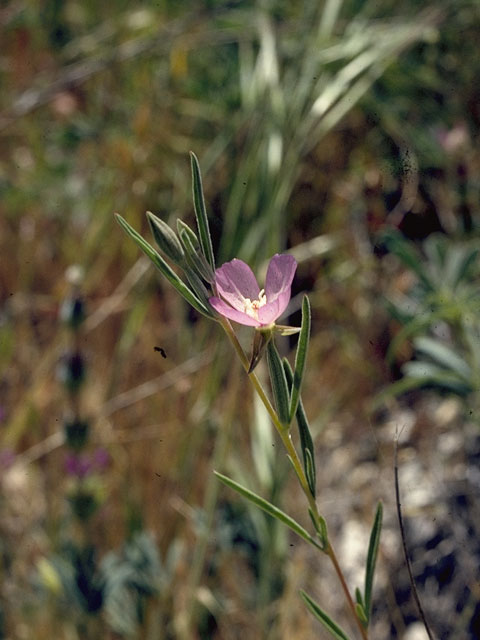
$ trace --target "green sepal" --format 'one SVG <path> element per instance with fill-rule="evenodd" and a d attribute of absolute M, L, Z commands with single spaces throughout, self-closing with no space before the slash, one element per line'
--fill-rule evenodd
<path fill-rule="evenodd" d="M 321 542 L 321 547 L 322 551 L 326 551 L 329 545 L 328 538 L 328 532 L 326 522 L 324 518 L 319 515 L 318 518 L 315 516 L 311 508 L 309 506 L 308 512 L 316 532 Z"/>
<path fill-rule="evenodd" d="M 214 473 L 222 483 L 231 488 L 255 505 L 265 511 L 270 515 L 286 525 L 302 538 L 317 548 L 320 548 L 320 546 L 313 536 L 291 517 L 274 505 L 238 483 L 230 478 L 214 470 Z"/>
<path fill-rule="evenodd" d="M 139 247 L 158 269 L 193 308 L 210 319 L 214 317 L 213 312 L 202 303 L 178 276 L 152 246 L 144 240 L 142 236 L 130 226 L 122 216 L 115 214 L 116 220 L 124 230 L 136 243 Z"/>
<path fill-rule="evenodd" d="M 301 327 L 293 327 L 282 325 L 274 325 L 274 331 L 280 335 L 285 336 L 295 335 L 301 331 Z"/>
<path fill-rule="evenodd" d="M 211 238 L 209 229 L 209 225 L 206 210 L 200 168 L 196 155 L 191 150 L 190 154 L 191 160 L 192 179 L 193 185 L 193 198 L 201 248 L 204 255 L 213 270 L 215 269 L 215 263 Z"/>
<path fill-rule="evenodd" d="M 310 612 L 318 619 L 334 638 L 338 640 L 349 640 L 348 636 L 338 624 L 334 622 L 322 608 L 305 592 L 301 589 L 300 594 Z"/>
<path fill-rule="evenodd" d="M 293 378 L 293 384 L 291 385 L 290 408 L 290 421 L 292 421 L 299 403 L 301 387 L 305 370 L 309 339 L 310 335 L 311 319 L 311 311 L 308 297 L 304 296 L 302 304 L 302 320 L 300 333 L 298 341 L 295 362 L 295 366 Z"/>
<path fill-rule="evenodd" d="M 371 601 L 373 582 L 376 562 L 378 554 L 379 544 L 381 532 L 383 513 L 383 506 L 380 501 L 377 506 L 377 507 L 370 537 L 367 556 L 365 582 L 364 603 L 364 610 L 367 620 L 367 624 L 370 619 L 371 611 Z"/>
<path fill-rule="evenodd" d="M 289 392 L 285 373 L 280 356 L 277 350 L 273 339 L 267 343 L 267 359 L 272 389 L 278 416 L 280 421 L 285 428 L 288 428 L 290 424 L 289 413 Z"/>
<path fill-rule="evenodd" d="M 197 250 L 196 250 L 190 236 L 183 228 L 180 232 L 180 239 L 185 250 L 185 258 L 190 268 L 194 270 L 202 279 L 211 284 L 214 282 L 215 277 L 212 269 L 206 260 L 203 254 Z"/>
<path fill-rule="evenodd" d="M 299 398 L 296 413 L 296 418 L 299 431 L 305 474 L 311 491 L 314 498 L 316 495 L 316 478 L 315 455 L 313 441 L 308 422 L 301 398 Z M 293 382 L 293 371 L 287 359 L 283 357 L 283 365 L 288 385 L 291 387 Z M 310 455 L 305 452 L 309 451 Z"/>
<path fill-rule="evenodd" d="M 255 330 L 254 335 L 252 347 L 252 354 L 250 359 L 249 368 L 247 373 L 250 374 L 252 373 L 260 361 L 262 357 L 266 347 L 268 343 L 272 338 L 272 329 L 263 327 Z"/>
<path fill-rule="evenodd" d="M 174 231 L 162 220 L 149 211 L 147 211 L 146 214 L 151 231 L 157 245 L 172 262 L 183 268 L 184 264 L 184 252 L 181 244 Z"/>

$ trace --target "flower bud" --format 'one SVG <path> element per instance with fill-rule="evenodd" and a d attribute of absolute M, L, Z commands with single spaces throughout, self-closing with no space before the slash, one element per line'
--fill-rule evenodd
<path fill-rule="evenodd" d="M 182 246 L 175 233 L 165 222 L 150 212 L 147 212 L 147 218 L 156 243 L 165 254 L 168 257 L 176 264 L 181 267 L 184 265 L 184 252 Z"/>

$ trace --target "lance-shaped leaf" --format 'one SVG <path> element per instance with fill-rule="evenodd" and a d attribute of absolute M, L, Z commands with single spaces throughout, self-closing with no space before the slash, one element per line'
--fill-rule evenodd
<path fill-rule="evenodd" d="M 149 211 L 147 211 L 146 215 L 154 238 L 158 246 L 173 263 L 181 267 L 184 267 L 184 252 L 181 244 L 174 231 L 162 220 Z"/>
<path fill-rule="evenodd" d="M 223 483 L 237 492 L 245 498 L 287 526 L 303 539 L 319 549 L 320 546 L 313 536 L 290 516 L 269 502 L 230 478 L 216 471 L 213 472 L 219 479 Z"/>
<path fill-rule="evenodd" d="M 315 455 L 313 441 L 305 411 L 300 396 L 299 398 L 296 413 L 296 418 L 299 431 L 305 473 L 311 492 L 314 498 L 316 494 L 316 478 Z M 283 365 L 288 385 L 293 385 L 294 375 L 290 364 L 286 358 L 283 358 Z"/>
<path fill-rule="evenodd" d="M 182 230 L 186 232 L 189 237 L 191 241 L 191 243 L 194 247 L 196 252 L 200 251 L 200 244 L 197 236 L 193 230 L 185 223 L 181 219 L 177 219 L 176 222 L 177 228 L 177 232 L 180 238 Z"/>
<path fill-rule="evenodd" d="M 286 428 L 290 425 L 289 412 L 289 392 L 284 368 L 273 339 L 267 343 L 267 359 L 272 389 L 278 416 L 281 422 Z"/>
<path fill-rule="evenodd" d="M 381 530 L 382 525 L 383 509 L 382 503 L 380 501 L 377 506 L 375 517 L 370 537 L 366 566 L 365 587 L 365 591 L 363 601 L 363 607 L 367 621 L 367 624 L 370 619 L 371 611 L 371 601 L 373 582 L 376 562 L 378 553 Z"/>
<path fill-rule="evenodd" d="M 190 152 L 192 173 L 194 206 L 202 251 L 210 266 L 215 270 L 215 264 L 213 250 L 205 204 L 201 175 L 198 159 L 193 152 Z"/>
<path fill-rule="evenodd" d="M 338 640 L 349 640 L 348 636 L 338 624 L 334 622 L 322 608 L 305 592 L 301 589 L 300 594 L 310 612 L 318 619 L 334 638 Z"/>
<path fill-rule="evenodd" d="M 311 312 L 308 297 L 304 296 L 302 304 L 302 320 L 301 329 L 298 341 L 295 362 L 295 366 L 293 379 L 293 383 L 291 387 L 290 408 L 290 422 L 292 421 L 297 409 L 300 397 L 300 391 L 304 374 L 310 333 L 311 319 Z"/>
<path fill-rule="evenodd" d="M 125 231 L 135 242 L 139 247 L 158 269 L 184 298 L 193 307 L 200 313 L 209 318 L 213 318 L 213 314 L 210 308 L 204 305 L 178 276 L 152 246 L 144 240 L 142 236 L 125 221 L 119 214 L 115 214 L 116 220 Z"/>
<path fill-rule="evenodd" d="M 207 307 L 209 307 L 208 299 L 210 295 L 205 286 L 202 280 L 198 277 L 197 273 L 187 266 L 185 269 L 185 273 L 187 277 L 189 283 L 193 291 L 198 299 Z"/>
<path fill-rule="evenodd" d="M 355 609 L 357 616 L 366 629 L 368 626 L 368 619 L 365 610 L 365 606 L 362 595 L 360 589 L 356 588 L 355 593 L 356 600 L 355 605 Z"/>
<path fill-rule="evenodd" d="M 215 277 L 212 269 L 202 253 L 196 250 L 190 236 L 183 228 L 180 232 L 180 239 L 185 250 L 185 258 L 190 267 L 197 272 L 200 277 L 210 284 L 214 282 Z"/>
<path fill-rule="evenodd" d="M 327 550 L 329 545 L 327 525 L 325 520 L 321 515 L 316 516 L 313 512 L 310 506 L 308 510 L 313 525 L 321 542 L 321 547 L 323 551 Z"/>

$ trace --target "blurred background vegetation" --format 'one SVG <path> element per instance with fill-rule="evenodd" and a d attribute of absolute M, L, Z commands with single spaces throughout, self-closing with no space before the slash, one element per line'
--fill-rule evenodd
<path fill-rule="evenodd" d="M 0 4 L 0 559 L 0 638 L 34 640 L 48 638 L 269 639 L 325 637 L 297 597 L 304 587 L 349 628 L 329 569 L 310 562 L 309 550 L 265 516 L 251 510 L 212 478 L 212 468 L 227 472 L 302 520 L 304 510 L 268 422 L 216 327 L 187 308 L 113 222 L 114 210 L 148 236 L 147 208 L 174 225 L 175 217 L 193 223 L 188 152 L 193 149 L 200 159 L 218 263 L 240 256 L 260 271 L 271 254 L 289 249 L 299 262 L 290 311 L 290 324 L 298 323 L 301 295 L 307 291 L 312 302 L 313 332 L 304 399 L 316 436 L 319 500 L 350 579 L 356 581 L 377 499 L 385 500 L 385 530 L 380 552 L 373 638 L 422 638 L 402 559 L 394 512 L 392 454 L 395 431 L 403 429 L 400 470 L 410 546 L 423 603 L 439 638 L 476 638 L 480 632 L 478 487 L 480 348 L 479 232 L 480 8 L 476 0 L 428 2 L 377 0 L 244 0 L 147 1 L 5 0 Z"/>

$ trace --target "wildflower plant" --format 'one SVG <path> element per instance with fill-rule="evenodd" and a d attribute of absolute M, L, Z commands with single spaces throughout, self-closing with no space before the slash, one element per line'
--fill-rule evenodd
<path fill-rule="evenodd" d="M 154 238 L 165 258 L 141 236 L 119 215 L 115 213 L 117 221 L 159 270 L 194 309 L 208 318 L 219 323 L 225 332 L 278 433 L 305 497 L 312 526 L 310 531 L 276 506 L 232 479 L 216 471 L 214 473 L 220 481 L 288 527 L 331 561 L 361 639 L 367 640 L 371 615 L 373 579 L 378 551 L 382 519 L 382 503 L 378 504 L 371 533 L 367 556 L 364 588 L 356 588 L 353 596 L 348 587 L 329 534 L 326 521 L 319 512 L 316 501 L 316 473 L 314 445 L 301 397 L 302 382 L 305 374 L 311 322 L 311 312 L 308 297 L 303 298 L 301 327 L 289 327 L 276 323 L 288 306 L 291 294 L 291 286 L 297 266 L 294 258 L 287 254 L 276 254 L 271 259 L 266 273 L 265 287 L 261 289 L 250 267 L 242 261 L 236 258 L 216 268 L 204 198 L 200 170 L 196 156 L 191 152 L 194 206 L 198 231 L 198 235 L 181 220 L 177 220 L 177 233 L 151 212 L 146 213 Z M 349 636 L 307 593 L 301 590 L 301 597 L 310 611 L 324 626 L 335 639 L 348 640 Z M 299 336 L 293 370 L 287 358 L 281 358 L 275 344 L 275 334 Z M 247 356 L 230 321 L 254 328 L 252 354 Z M 255 372 L 255 368 L 265 352 L 267 361 L 272 393 L 271 400 Z M 298 426 L 300 455 L 292 437 L 294 420 Z M 185 280 L 179 277 L 165 257 L 184 272 Z"/>

